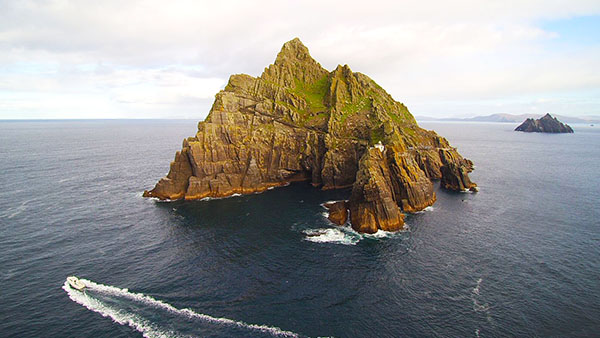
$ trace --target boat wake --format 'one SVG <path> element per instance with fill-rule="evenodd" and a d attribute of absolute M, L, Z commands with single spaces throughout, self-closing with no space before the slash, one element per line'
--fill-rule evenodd
<path fill-rule="evenodd" d="M 485 315 L 488 322 L 493 322 L 490 313 L 490 306 L 488 303 L 481 300 L 482 297 L 481 292 L 481 285 L 484 279 L 480 278 L 476 281 L 476 285 L 471 291 L 471 296 L 473 307 L 474 312 L 483 312 Z"/>
<path fill-rule="evenodd" d="M 226 318 L 213 317 L 205 314 L 197 313 L 190 309 L 179 309 L 167 303 L 140 293 L 134 293 L 124 289 L 95 283 L 85 279 L 80 279 L 86 286 L 85 292 L 76 291 L 70 287 L 66 280 L 62 288 L 66 291 L 70 299 L 90 310 L 112 319 L 116 323 L 129 326 L 142 333 L 144 337 L 184 337 L 205 336 L 224 331 L 230 335 L 299 337 L 298 334 L 271 326 L 251 324 Z"/>

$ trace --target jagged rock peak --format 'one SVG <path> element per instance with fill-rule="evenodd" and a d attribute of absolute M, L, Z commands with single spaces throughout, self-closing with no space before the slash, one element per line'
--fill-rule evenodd
<path fill-rule="evenodd" d="M 564 124 L 554 117 L 548 113 L 541 118 L 536 120 L 531 118 L 526 119 L 523 123 L 516 128 L 515 131 L 532 132 L 555 133 L 573 133 L 572 129 L 568 124 Z"/>
<path fill-rule="evenodd" d="M 275 60 L 275 64 L 282 64 L 288 62 L 295 62 L 299 61 L 302 62 L 306 61 L 310 62 L 312 61 L 316 62 L 310 55 L 308 48 L 301 42 L 299 38 L 295 38 L 287 42 L 283 45 Z"/>
<path fill-rule="evenodd" d="M 295 88 L 298 81 L 307 84 L 311 84 L 324 78 L 329 73 L 315 60 L 311 56 L 307 47 L 301 42 L 299 38 L 294 38 L 283 45 L 274 63 L 265 69 L 261 77 L 264 80 L 275 83 L 284 87 Z"/>

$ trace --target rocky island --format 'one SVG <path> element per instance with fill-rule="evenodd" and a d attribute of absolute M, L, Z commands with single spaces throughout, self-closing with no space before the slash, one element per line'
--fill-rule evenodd
<path fill-rule="evenodd" d="M 152 190 L 144 192 L 144 196 L 165 200 L 213 198 L 260 192 L 296 181 L 309 181 L 313 186 L 325 189 L 352 188 L 349 200 L 330 204 L 330 220 L 344 225 L 350 217 L 351 226 L 358 232 L 373 233 L 379 230 L 393 231 L 401 229 L 404 223 L 404 212 L 416 212 L 432 205 L 436 199 L 432 179 L 440 179 L 442 187 L 455 191 L 476 190 L 476 184 L 470 181 L 468 174 L 473 168 L 473 163 L 460 155 L 445 139 L 434 132 L 420 128 L 404 104 L 398 102 L 366 75 L 352 71 L 346 64 L 329 72 L 311 57 L 307 48 L 296 38 L 284 44 L 275 61 L 258 78 L 243 74 L 232 75 L 224 89 L 218 93 L 206 120 L 199 123 L 196 135 L 183 140 L 182 149 L 176 153 L 167 176 L 161 179 Z"/>
<path fill-rule="evenodd" d="M 532 132 L 555 133 L 574 133 L 573 129 L 568 125 L 564 124 L 554 117 L 547 113 L 546 115 L 537 120 L 532 118 L 527 119 L 520 125 L 514 131 Z"/>

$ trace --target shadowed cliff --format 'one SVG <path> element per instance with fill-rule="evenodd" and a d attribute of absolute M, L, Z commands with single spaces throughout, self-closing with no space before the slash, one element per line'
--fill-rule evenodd
<path fill-rule="evenodd" d="M 534 119 L 530 118 L 526 119 L 523 123 L 516 128 L 515 131 L 532 132 L 555 133 L 573 133 L 573 129 L 568 125 L 561 122 L 555 117 L 554 117 L 549 114 L 547 114 L 542 117 L 538 119 Z"/>

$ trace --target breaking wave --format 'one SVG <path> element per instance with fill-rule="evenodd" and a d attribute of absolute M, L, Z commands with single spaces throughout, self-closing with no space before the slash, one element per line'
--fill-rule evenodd
<path fill-rule="evenodd" d="M 96 312 L 105 317 L 111 318 L 115 322 L 122 325 L 127 325 L 142 333 L 144 337 L 185 337 L 198 336 L 197 332 L 185 332 L 184 327 L 190 327 L 189 322 L 195 323 L 191 327 L 213 326 L 219 328 L 227 328 L 237 330 L 248 336 L 255 336 L 259 334 L 267 336 L 300 337 L 296 333 L 282 330 L 278 328 L 264 325 L 251 324 L 226 318 L 213 317 L 205 314 L 197 313 L 190 309 L 179 309 L 169 304 L 140 293 L 135 293 L 116 287 L 99 284 L 85 279 L 79 279 L 86 284 L 86 291 L 82 292 L 72 289 L 66 281 L 62 287 L 67 293 L 70 299 L 92 311 Z M 178 322 L 186 325 L 177 326 Z"/>
<path fill-rule="evenodd" d="M 425 213 L 426 212 L 435 210 L 433 206 L 429 206 L 420 211 L 415 212 L 415 214 Z"/>
<path fill-rule="evenodd" d="M 365 234 L 357 232 L 348 226 L 337 226 L 333 228 L 326 228 L 308 229 L 301 231 L 306 235 L 304 239 L 305 240 L 318 243 L 330 243 L 346 245 L 355 245 L 362 240 L 367 239 L 382 239 L 400 236 L 404 233 L 409 231 L 410 229 L 406 223 L 404 230 L 396 232 L 389 232 L 380 230 L 373 234 Z"/>
<path fill-rule="evenodd" d="M 306 234 L 305 240 L 318 243 L 332 243 L 348 245 L 354 245 L 360 241 L 358 237 L 336 228 L 320 228 L 318 229 L 308 229 L 303 231 L 304 234 Z"/>

